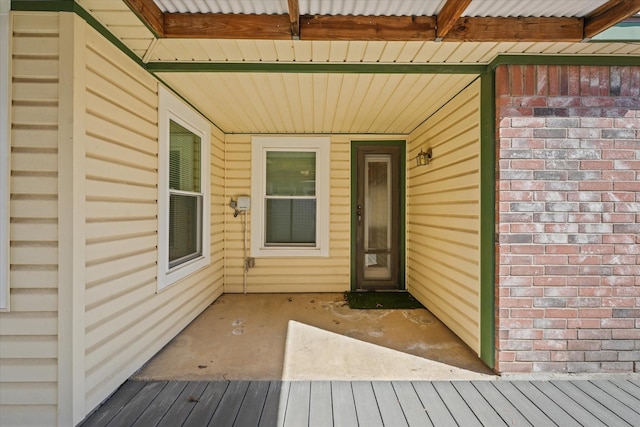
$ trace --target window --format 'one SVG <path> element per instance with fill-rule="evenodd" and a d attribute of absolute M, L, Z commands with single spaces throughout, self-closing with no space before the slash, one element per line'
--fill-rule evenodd
<path fill-rule="evenodd" d="M 330 139 L 325 137 L 254 137 L 252 143 L 252 202 L 251 252 L 254 257 L 328 256 L 329 230 L 329 205 L 328 201 L 329 177 L 329 159 Z"/>
<path fill-rule="evenodd" d="M 211 128 L 207 121 L 162 86 L 159 95 L 159 219 L 158 288 L 161 289 L 209 264 L 210 260 L 209 205 L 209 149 Z"/>
<path fill-rule="evenodd" d="M 10 179 L 10 125 L 9 120 L 11 71 L 10 66 L 10 21 L 9 17 L 10 1 L 0 0 L 0 310 L 9 310 L 9 205 Z"/>

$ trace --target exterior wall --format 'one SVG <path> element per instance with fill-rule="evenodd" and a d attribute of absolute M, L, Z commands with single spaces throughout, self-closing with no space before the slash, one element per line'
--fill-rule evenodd
<path fill-rule="evenodd" d="M 211 246 L 212 262 L 210 266 L 158 293 L 156 281 L 157 268 L 158 114 L 158 82 L 94 30 L 87 29 L 86 50 L 86 94 L 85 178 L 86 194 L 86 252 L 85 375 L 86 413 L 95 407 L 222 293 L 223 273 L 224 146 L 222 133 L 217 132 L 212 135 L 211 158 Z"/>
<path fill-rule="evenodd" d="M 350 290 L 350 166 L 351 140 L 404 139 L 396 136 L 374 137 L 368 135 L 331 135 L 330 169 L 330 252 L 328 258 L 256 258 L 254 267 L 247 272 L 247 292 L 253 293 L 268 292 L 338 292 Z M 251 194 L 251 135 L 226 135 L 226 149 L 227 169 L 226 190 L 227 196 L 225 212 L 226 224 L 226 255 L 225 292 L 232 293 L 243 292 L 243 216 L 233 217 L 233 210 L 227 206 L 231 197 Z M 247 232 L 247 254 L 250 246 L 250 216 L 249 214 Z"/>
<path fill-rule="evenodd" d="M 410 135 L 409 151 L 407 201 L 407 256 L 408 290 L 476 352 L 480 353 L 480 281 L 479 274 L 480 244 L 480 83 L 478 79 L 459 94 Z M 415 167 L 414 160 L 420 149 L 426 150 L 429 146 L 433 151 L 433 160 L 429 166 Z"/>
<path fill-rule="evenodd" d="M 592 66 L 515 66 L 499 66 L 496 76 L 499 152 L 498 194 L 499 264 L 497 297 L 498 369 L 502 372 L 631 372 L 640 369 L 640 99 L 640 67 Z"/>
<path fill-rule="evenodd" d="M 0 425 L 55 425 L 57 417 L 58 385 L 58 209 L 58 124 L 65 114 L 58 108 L 59 72 L 59 20 L 56 14 L 12 14 L 14 37 L 12 45 L 13 57 L 12 108 L 10 206 L 10 286 L 10 311 L 0 313 Z"/>

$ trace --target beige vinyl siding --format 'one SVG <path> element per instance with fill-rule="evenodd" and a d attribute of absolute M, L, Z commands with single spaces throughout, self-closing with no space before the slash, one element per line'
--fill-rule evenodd
<path fill-rule="evenodd" d="M 0 425 L 55 425 L 57 416 L 57 378 L 58 244 L 58 179 L 58 141 L 59 23 L 57 14 L 13 14 L 12 16 L 14 36 L 12 43 L 13 56 L 12 107 L 10 205 L 10 312 L 0 313 Z"/>
<path fill-rule="evenodd" d="M 402 139 L 402 136 L 390 136 L 380 137 L 349 135 L 332 135 L 331 139 L 330 160 L 330 181 L 329 258 L 256 258 L 254 267 L 247 272 L 247 293 L 271 292 L 338 292 L 350 289 L 350 156 L 352 140 L 392 139 Z M 251 194 L 251 135 L 226 135 L 227 176 L 226 189 L 228 198 Z M 227 236 L 226 237 L 226 269 L 225 292 L 232 293 L 243 292 L 243 216 L 234 217 L 232 208 L 227 207 L 225 211 Z M 247 232 L 247 254 L 251 244 L 249 234 L 251 225 L 249 214 Z M 252 200 L 252 206 L 260 201 Z"/>
<path fill-rule="evenodd" d="M 217 297 L 222 293 L 223 269 L 223 250 L 224 156 L 223 137 L 219 132 L 212 135 L 211 198 L 211 240 L 212 264 L 157 294 L 156 280 L 157 269 L 158 125 L 158 82 L 94 31 L 88 28 L 86 44 L 86 165 L 86 302 L 85 371 L 86 413 L 94 408 L 171 339 Z"/>
<path fill-rule="evenodd" d="M 478 79 L 450 101 L 410 135 L 407 198 L 407 266 L 409 291 L 446 324 L 475 351 L 479 353 L 480 285 L 479 273 L 480 181 L 480 85 Z M 420 149 L 426 150 L 429 146 L 433 149 L 433 160 L 429 166 L 415 167 L 414 159 Z"/>

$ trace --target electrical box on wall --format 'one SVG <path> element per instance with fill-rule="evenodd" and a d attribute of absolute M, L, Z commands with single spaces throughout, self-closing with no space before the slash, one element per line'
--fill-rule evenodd
<path fill-rule="evenodd" d="M 250 208 L 250 197 L 248 196 L 238 196 L 236 204 L 236 209 L 239 211 L 248 211 Z"/>

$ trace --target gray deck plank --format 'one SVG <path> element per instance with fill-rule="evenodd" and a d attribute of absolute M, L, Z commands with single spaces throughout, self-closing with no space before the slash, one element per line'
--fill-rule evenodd
<path fill-rule="evenodd" d="M 634 397 L 640 400 L 640 383 L 634 383 L 633 381 L 625 380 L 619 380 L 614 382 L 616 386 L 628 393 L 629 395 Z"/>
<path fill-rule="evenodd" d="M 504 385 L 511 384 L 516 388 L 539 409 L 543 412 L 548 419 L 553 420 L 554 424 L 562 426 L 582 426 L 578 422 L 558 405 L 563 401 L 559 401 L 558 404 L 551 399 L 537 388 L 530 381 L 513 381 L 513 382 L 501 384 Z M 537 418 L 526 417 L 535 425 L 538 425 L 534 422 Z M 511 397 L 505 393 L 505 397 L 509 398 Z"/>
<path fill-rule="evenodd" d="M 635 412 L 640 416 L 640 395 L 634 396 L 630 394 L 618 386 L 619 381 L 601 380 L 593 380 L 589 382 L 612 397 L 614 399 L 625 405 Z"/>
<path fill-rule="evenodd" d="M 268 381 L 251 381 L 249 385 L 245 396 L 238 413 L 237 417 L 233 426 L 236 427 L 257 427 L 262 415 L 270 384 Z"/>
<path fill-rule="evenodd" d="M 226 390 L 230 383 L 226 381 L 211 381 L 203 392 L 199 400 L 183 424 L 184 427 L 190 427 L 188 426 L 199 427 L 206 426 L 211 418 L 214 412 L 218 406 Z"/>
<path fill-rule="evenodd" d="M 309 420 L 311 385 L 309 381 L 293 381 L 290 385 L 289 394 L 284 421 L 284 426 L 295 427 L 308 425 Z"/>
<path fill-rule="evenodd" d="M 508 400 L 495 386 L 493 381 L 473 381 L 472 383 L 482 397 L 488 401 L 490 405 L 501 417 L 508 426 L 530 426 L 532 425 L 518 409 L 515 405 Z M 517 390 L 516 393 L 520 394 Z"/>
<path fill-rule="evenodd" d="M 456 381 L 451 383 L 469 407 L 474 413 L 482 425 L 499 426 L 505 426 L 507 425 L 503 419 L 478 390 L 474 386 L 472 383 L 465 381 Z"/>
<path fill-rule="evenodd" d="M 232 426 L 236 419 L 240 408 L 246 395 L 250 382 L 248 381 L 232 381 L 227 388 L 218 406 L 209 421 L 208 425 L 213 427 L 224 426 Z"/>
<path fill-rule="evenodd" d="M 358 422 L 360 426 L 383 427 L 382 417 L 381 416 L 372 385 L 372 383 L 368 381 L 356 381 L 351 384 L 352 386 L 353 396 Z"/>
<path fill-rule="evenodd" d="M 383 421 L 384 425 L 397 427 L 408 426 L 406 418 L 394 389 L 390 381 L 373 381 L 373 387 Z"/>
<path fill-rule="evenodd" d="M 281 397 L 282 382 L 278 381 L 271 381 L 265 398 L 265 401 L 258 427 L 277 427 L 279 408 Z"/>
<path fill-rule="evenodd" d="M 168 411 L 176 400 L 176 396 L 179 396 L 186 387 L 188 383 L 187 381 L 169 381 L 166 385 L 149 404 L 140 415 L 134 423 L 133 426 L 142 426 L 140 427 L 156 426 Z"/>
<path fill-rule="evenodd" d="M 481 426 L 480 422 L 475 414 L 461 396 L 451 382 L 442 381 L 438 381 L 433 383 L 436 390 L 451 413 L 459 425 L 467 427 L 472 426 Z"/>
<path fill-rule="evenodd" d="M 175 399 L 169 410 L 158 424 L 158 427 L 175 427 L 183 424 L 201 397 L 208 384 L 208 381 L 190 381 L 184 389 Z"/>
<path fill-rule="evenodd" d="M 331 384 L 334 422 L 334 427 L 351 427 L 358 426 L 358 421 L 356 413 L 351 383 L 347 381 L 332 381 Z"/>
<path fill-rule="evenodd" d="M 108 426 L 131 426 L 162 390 L 167 385 L 167 381 L 154 381 L 152 382 L 147 382 L 145 385 L 107 425 Z"/>
<path fill-rule="evenodd" d="M 309 427 L 333 427 L 333 414 L 331 390 L 331 383 L 328 381 L 312 381 L 311 384 L 310 409 L 309 420 Z"/>
<path fill-rule="evenodd" d="M 549 381 L 532 381 L 532 384 L 541 391 L 553 401 L 560 403 L 563 410 L 569 414 L 582 425 L 586 425 L 590 427 L 601 426 L 606 426 L 603 422 L 589 412 L 582 406 L 576 402 L 568 395 L 560 390 Z"/>
<path fill-rule="evenodd" d="M 420 400 L 427 411 L 428 415 L 434 426 L 445 425 L 445 426 L 456 425 L 454 418 L 434 387 L 432 382 L 422 381 L 412 383 Z"/>
<path fill-rule="evenodd" d="M 605 408 L 609 410 L 630 424 L 636 422 L 640 423 L 640 414 L 619 400 L 610 398 L 613 396 L 588 381 L 572 381 L 572 384 L 590 397 L 602 406 L 604 401 L 606 404 Z"/>
<path fill-rule="evenodd" d="M 600 403 L 597 398 L 591 396 L 583 390 L 576 384 L 583 381 L 552 381 L 553 385 L 573 399 L 577 403 L 608 426 L 614 426 L 618 425 L 623 426 L 630 425 L 620 415 L 616 410 L 623 409 L 624 405 L 619 404 L 619 402 L 612 401 L 608 401 L 606 406 Z M 597 397 L 603 397 L 601 394 Z"/>
<path fill-rule="evenodd" d="M 100 427 L 105 426 L 124 408 L 125 404 L 132 400 L 135 395 L 145 386 L 146 382 L 130 380 L 126 382 L 105 402 L 91 415 L 81 424 L 81 427 Z"/>
<path fill-rule="evenodd" d="M 411 382 L 405 381 L 394 381 L 392 384 L 406 418 L 407 422 L 410 427 L 419 427 L 432 426 L 431 421 Z"/>

